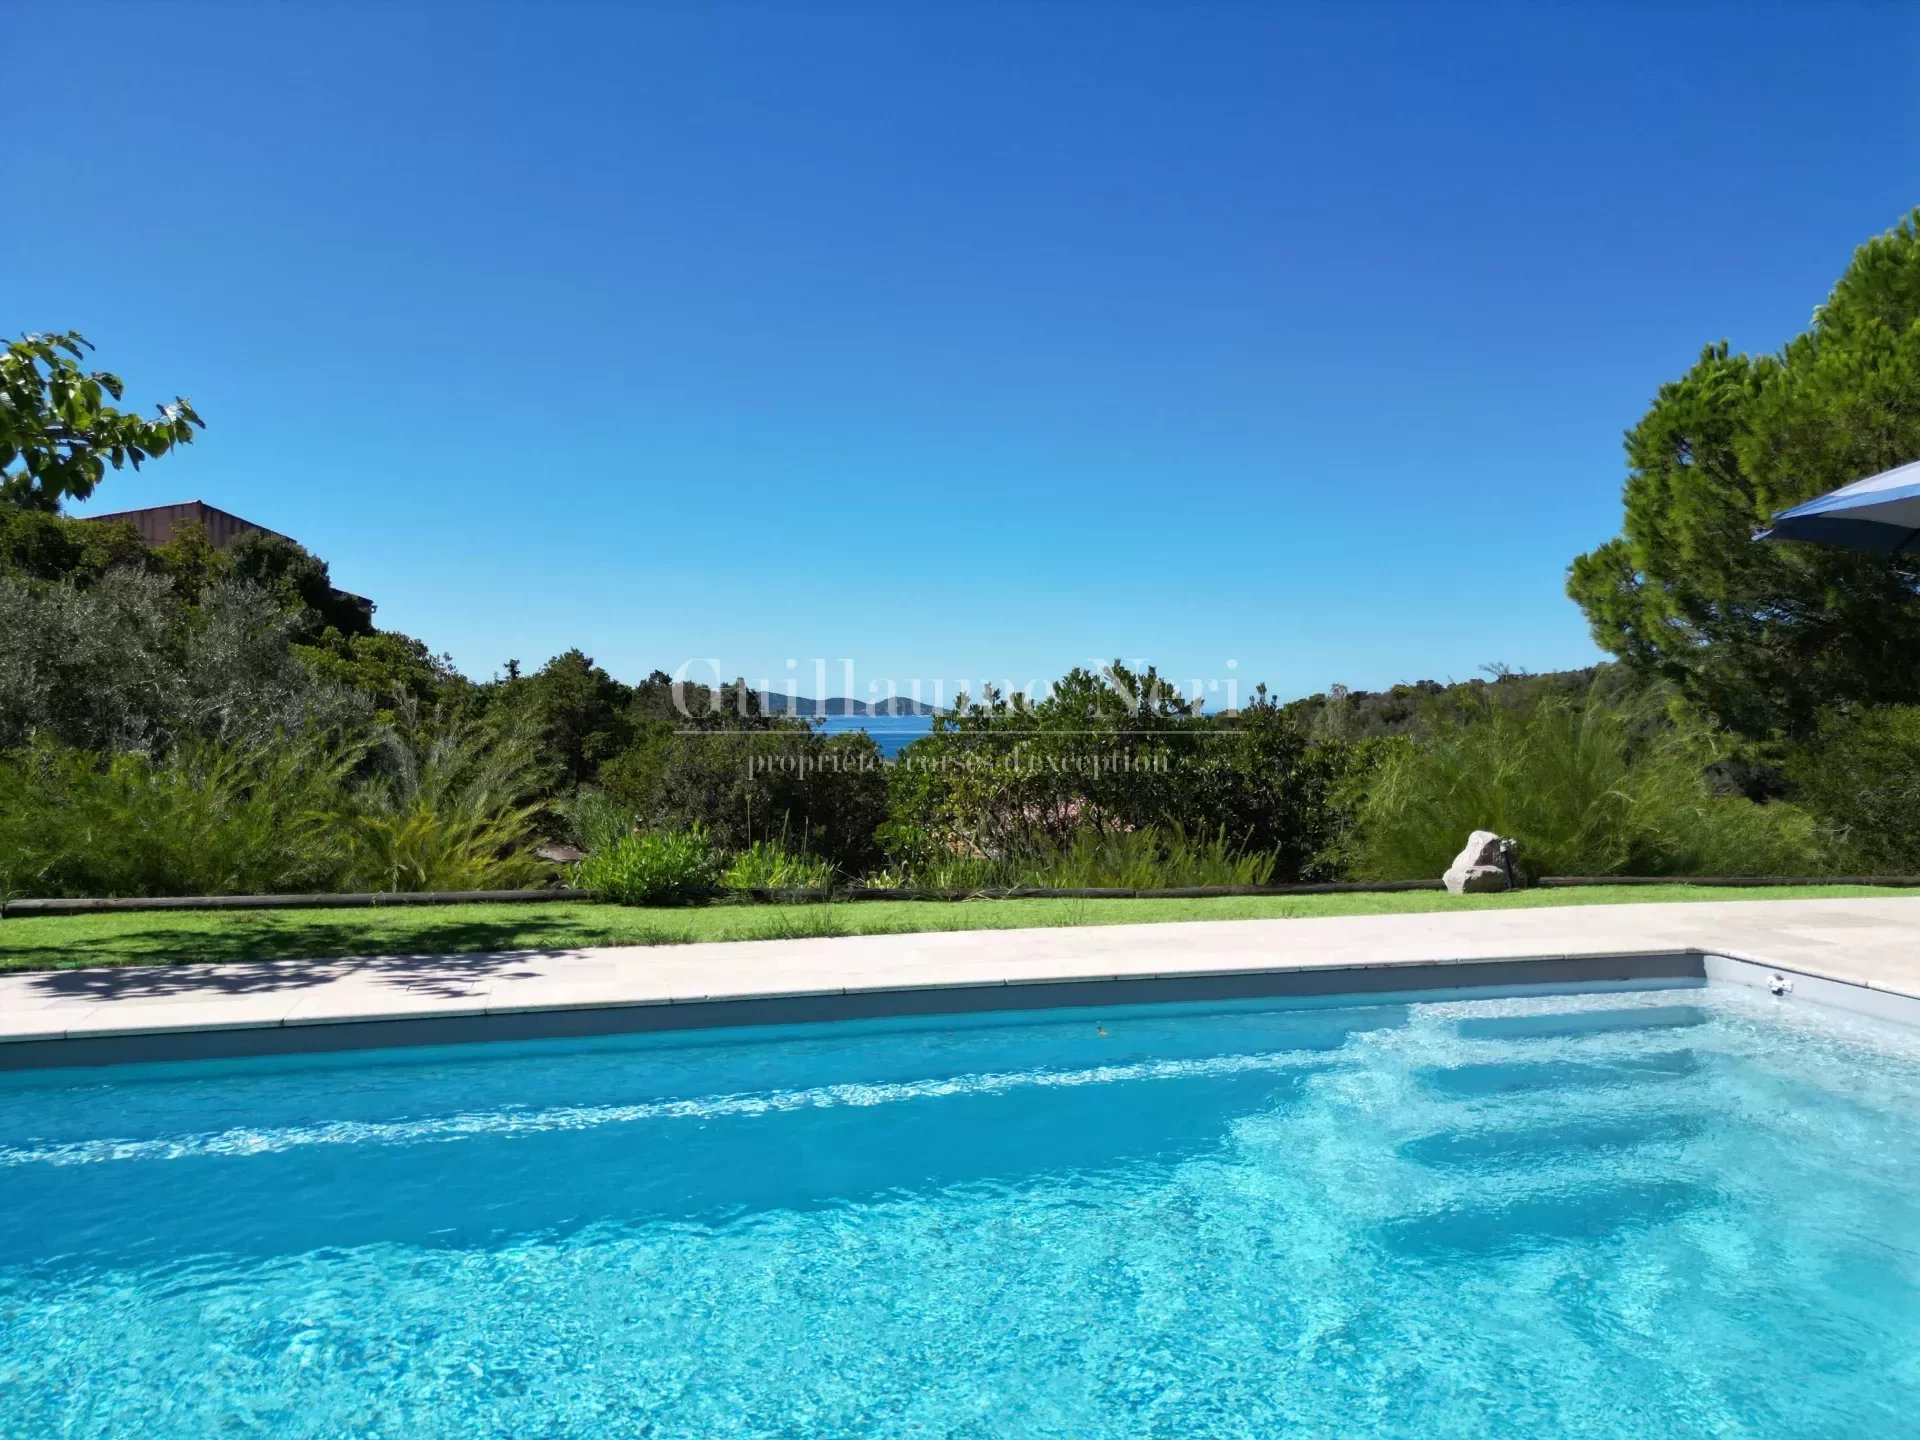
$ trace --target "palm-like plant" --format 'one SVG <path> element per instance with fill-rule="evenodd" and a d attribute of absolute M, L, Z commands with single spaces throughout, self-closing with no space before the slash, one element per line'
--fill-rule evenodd
<path fill-rule="evenodd" d="M 436 717 L 423 724 L 387 726 L 374 752 L 375 772 L 358 789 L 351 838 L 355 884 L 374 890 L 408 891 L 504 888 L 530 883 L 542 868 L 528 851 L 540 805 L 529 799 L 536 773 L 535 751 L 529 737 L 457 718 Z"/>

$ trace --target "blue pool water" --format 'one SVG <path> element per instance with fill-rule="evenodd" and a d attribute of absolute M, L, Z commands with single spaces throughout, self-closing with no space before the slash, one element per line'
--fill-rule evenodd
<path fill-rule="evenodd" d="M 1357 1437 L 1895 1437 L 1920 1428 L 1920 1041 L 1913 1033 L 1736 991 L 1674 990 L 1324 1009 L 1127 1009 L 16 1076 L 0 1082 L 0 1428 L 7 1437 L 543 1437 Z"/>

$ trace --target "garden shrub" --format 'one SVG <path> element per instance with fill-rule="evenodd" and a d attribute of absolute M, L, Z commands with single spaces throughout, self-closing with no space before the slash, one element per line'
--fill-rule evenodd
<path fill-rule="evenodd" d="M 649 831 L 624 835 L 592 852 L 574 868 L 576 884 L 596 897 L 624 905 L 645 906 L 689 904 L 709 898 L 720 876 L 717 856 L 703 830 L 695 828 L 675 831 Z"/>
<path fill-rule="evenodd" d="M 788 837 L 844 874 L 859 873 L 881 859 L 875 831 L 886 817 L 888 776 L 872 738 L 857 731 L 828 737 L 798 723 L 784 722 L 775 728 L 671 734 L 646 753 L 658 761 L 643 767 L 652 778 L 651 788 L 641 792 L 619 791 L 649 825 L 665 829 L 701 828 L 721 851 L 740 852 L 759 840 Z M 623 778 L 629 774 L 624 758 L 607 768 Z"/>
<path fill-rule="evenodd" d="M 826 860 L 789 847 L 780 840 L 758 840 L 731 857 L 721 874 L 720 883 L 729 890 L 826 890 L 830 888 L 835 874 L 833 866 Z"/>
<path fill-rule="evenodd" d="M 1229 718 L 1214 723 L 1191 742 L 1190 753 L 1175 758 L 1169 816 L 1182 831 L 1197 834 L 1219 832 L 1235 840 L 1243 855 L 1266 854 L 1271 874 L 1283 882 L 1337 879 L 1342 840 L 1351 818 L 1351 807 L 1341 801 L 1354 771 L 1361 766 L 1367 742 L 1311 741 L 1305 723 L 1262 696 Z M 1171 883 L 1249 883 L 1238 881 L 1183 881 Z"/>
<path fill-rule="evenodd" d="M 1151 669 L 1137 674 L 1116 663 L 1099 676 L 1080 667 L 1070 672 L 1039 702 L 986 690 L 977 698 L 960 696 L 952 713 L 935 719 L 932 733 L 906 747 L 891 773 L 889 819 L 903 831 L 924 830 L 950 851 L 1005 855 L 1021 849 L 1064 845 L 1079 829 L 1126 830 L 1179 820 L 1178 796 L 1203 726 L 1169 683 Z"/>
<path fill-rule="evenodd" d="M 1088 826 L 1059 841 L 1033 840 L 997 857 L 957 854 L 927 857 L 888 878 L 907 886 L 935 889 L 1036 888 L 1109 888 L 1158 889 L 1200 886 L 1252 886 L 1272 883 L 1277 859 L 1272 851 L 1248 850 L 1234 844 L 1223 829 L 1196 839 L 1177 826 L 1101 831 Z"/>
<path fill-rule="evenodd" d="M 889 818 L 881 837 L 895 862 L 913 870 L 978 868 L 954 856 L 1040 857 L 1001 873 L 1057 873 L 1089 832 L 1108 853 L 1096 862 L 1094 849 L 1077 850 L 1088 867 L 1110 875 L 1146 867 L 1158 886 L 1245 882 L 1190 877 L 1242 872 L 1252 856 L 1269 878 L 1287 881 L 1327 878 L 1348 816 L 1337 802 L 1355 747 L 1313 742 L 1303 721 L 1260 694 L 1232 715 L 1202 716 L 1152 669 L 1137 674 L 1116 663 L 1102 675 L 1075 669 L 1044 700 L 1004 702 L 991 693 L 936 721 L 933 733 L 907 747 L 890 775 Z M 1172 838 L 1219 833 L 1221 853 L 1206 861 Z M 1115 843 L 1128 847 L 1124 861 L 1110 850 Z"/>

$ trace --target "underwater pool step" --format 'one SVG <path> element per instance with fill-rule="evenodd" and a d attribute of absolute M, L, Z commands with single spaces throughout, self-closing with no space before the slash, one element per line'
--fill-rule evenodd
<path fill-rule="evenodd" d="M 1445 1261 L 1512 1254 L 1561 1244 L 1586 1243 L 1624 1231 L 1665 1224 L 1723 1202 L 1724 1197 L 1704 1183 L 1680 1179 L 1662 1179 L 1559 1189 L 1488 1204 L 1458 1204 L 1385 1222 L 1376 1232 L 1386 1247 L 1404 1259 Z"/>
<path fill-rule="evenodd" d="M 1644 1005 L 1551 1013 L 1463 1018 L 1454 1022 L 1454 1032 L 1465 1040 L 1505 1040 L 1567 1038 L 1649 1030 L 1688 1028 L 1704 1024 L 1709 1016 L 1704 1007 L 1695 1005 Z"/>
<path fill-rule="evenodd" d="M 1602 1120 L 1573 1120 L 1555 1124 L 1462 1131 L 1439 1131 L 1404 1141 L 1395 1150 L 1401 1157 L 1435 1170 L 1463 1170 L 1637 1149 L 1643 1147 L 1684 1142 L 1703 1132 L 1707 1119 L 1701 1114 L 1681 1111 Z"/>
<path fill-rule="evenodd" d="M 1653 1055 L 1604 1060 L 1555 1060 L 1478 1062 L 1446 1067 L 1423 1067 L 1413 1072 L 1418 1083 L 1432 1093 L 1456 1099 L 1474 1099 L 1567 1089 L 1612 1088 L 1677 1080 L 1693 1076 L 1704 1068 L 1700 1056 L 1689 1048 Z"/>

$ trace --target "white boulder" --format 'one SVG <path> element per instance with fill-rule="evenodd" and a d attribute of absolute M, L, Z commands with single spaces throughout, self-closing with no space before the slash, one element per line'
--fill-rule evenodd
<path fill-rule="evenodd" d="M 1494 832 L 1479 830 L 1473 832 L 1442 878 L 1448 892 L 1454 894 L 1497 892 L 1511 888 L 1508 871 L 1502 858 L 1511 845 Z"/>

